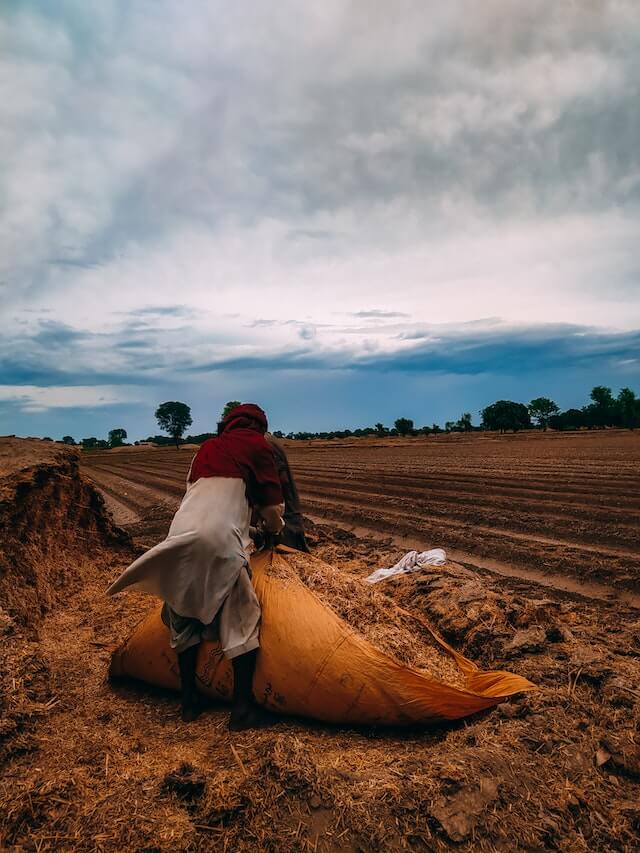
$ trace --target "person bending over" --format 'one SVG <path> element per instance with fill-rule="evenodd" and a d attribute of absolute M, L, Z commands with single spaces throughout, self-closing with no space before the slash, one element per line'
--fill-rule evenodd
<path fill-rule="evenodd" d="M 225 656 L 232 661 L 234 683 L 229 729 L 242 730 L 260 725 L 265 715 L 253 700 L 252 684 L 259 644 L 260 607 L 251 582 L 248 556 L 251 509 L 257 509 L 267 533 L 278 534 L 284 528 L 282 491 L 272 449 L 264 437 L 268 427 L 265 412 L 254 404 L 243 404 L 232 409 L 223 420 L 219 435 L 204 442 L 193 459 L 187 479 L 186 493 L 172 522 L 166 539 L 136 560 L 106 592 L 114 594 L 129 586 L 155 594 L 164 601 L 163 618 L 170 631 L 171 646 L 177 651 L 182 693 L 182 719 L 188 722 L 199 716 L 201 706 L 196 687 L 196 668 L 198 649 L 201 639 L 219 639 Z"/>

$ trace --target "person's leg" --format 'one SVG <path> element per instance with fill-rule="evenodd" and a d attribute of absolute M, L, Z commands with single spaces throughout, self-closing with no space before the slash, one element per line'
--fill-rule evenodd
<path fill-rule="evenodd" d="M 232 704 L 229 726 L 230 730 L 242 730 L 254 727 L 259 721 L 260 714 L 254 700 L 252 689 L 253 677 L 255 670 L 257 654 L 257 648 L 236 657 L 232 658 L 232 662 L 234 678 Z"/>
<path fill-rule="evenodd" d="M 195 720 L 199 715 L 202 709 L 202 704 L 196 688 L 196 676 L 197 658 L 202 630 L 202 624 L 196 619 L 182 616 L 178 614 L 165 602 L 162 611 L 162 620 L 169 629 L 171 646 L 176 651 L 180 676 L 182 700 L 182 721 L 189 722 Z"/>
<path fill-rule="evenodd" d="M 243 569 L 240 573 L 236 584 L 223 605 L 220 622 L 220 633 L 223 652 L 232 662 L 234 682 L 229 728 L 236 731 L 264 726 L 272 718 L 255 703 L 252 688 L 259 644 L 260 607 L 247 570 Z"/>
<path fill-rule="evenodd" d="M 182 718 L 184 722 L 190 722 L 196 719 L 201 712 L 202 706 L 196 686 L 196 675 L 197 657 L 199 648 L 199 644 L 194 644 L 178 654 L 178 662 L 181 682 L 182 700 Z"/>

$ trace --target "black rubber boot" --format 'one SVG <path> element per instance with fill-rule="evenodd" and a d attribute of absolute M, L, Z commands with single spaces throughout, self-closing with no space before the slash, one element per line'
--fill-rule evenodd
<path fill-rule="evenodd" d="M 257 649 L 232 659 L 232 663 L 234 675 L 233 701 L 229 724 L 229 729 L 233 731 L 240 731 L 264 727 L 273 721 L 272 717 L 255 703 L 252 691 L 252 685 L 258 651 Z"/>
<path fill-rule="evenodd" d="M 202 707 L 196 687 L 196 667 L 199 644 L 190 647 L 178 655 L 178 661 L 180 674 L 182 695 L 182 720 L 185 722 L 190 722 L 196 719 L 201 712 Z"/>

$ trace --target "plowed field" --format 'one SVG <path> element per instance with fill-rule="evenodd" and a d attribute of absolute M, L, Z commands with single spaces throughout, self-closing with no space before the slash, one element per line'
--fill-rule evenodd
<path fill-rule="evenodd" d="M 503 574 L 527 577 L 564 589 L 601 595 L 637 592 L 640 575 L 640 434 L 618 431 L 573 434 L 459 435 L 412 439 L 288 442 L 287 447 L 307 515 L 366 533 L 395 537 L 396 542 L 410 547 L 443 546 L 454 560 Z M 193 449 L 127 449 L 85 455 L 85 470 L 104 493 L 122 523 L 134 523 L 156 504 L 174 508 L 184 492 L 185 479 Z"/>
<path fill-rule="evenodd" d="M 194 724 L 181 723 L 178 694 L 136 681 L 106 678 L 112 653 L 157 603 L 140 592 L 107 598 L 104 591 L 138 553 L 162 539 L 182 493 L 192 449 L 128 449 L 79 456 L 85 473 L 100 487 L 123 530 L 116 529 L 98 494 L 79 472 L 76 450 L 44 442 L 0 439 L 0 851 L 210 853 L 214 851 L 309 853 L 396 851 L 476 852 L 537 851 L 637 853 L 640 828 L 640 623 L 636 532 L 639 436 L 610 432 L 601 434 L 296 443 L 288 447 L 301 487 L 312 556 L 289 556 L 292 571 L 354 629 L 401 662 L 430 670 L 451 684 L 459 674 L 433 655 L 431 628 L 483 669 L 506 670 L 527 678 L 539 687 L 456 724 L 399 729 L 337 726 L 291 716 L 276 718 L 272 728 L 238 733 L 227 731 L 228 706 L 212 703 Z M 450 552 L 446 565 L 390 579 L 373 587 L 363 581 L 373 567 L 392 565 L 410 545 L 442 545 Z"/>

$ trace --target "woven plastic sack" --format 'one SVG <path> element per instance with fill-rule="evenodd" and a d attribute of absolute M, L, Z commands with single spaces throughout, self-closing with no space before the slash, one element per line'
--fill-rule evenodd
<path fill-rule="evenodd" d="M 364 724 L 399 725 L 458 719 L 492 707 L 514 693 L 534 689 L 535 685 L 520 676 L 500 671 L 480 671 L 475 664 L 458 653 L 434 633 L 434 637 L 466 676 L 466 690 L 438 682 L 419 670 L 407 667 L 371 644 L 347 624 L 304 585 L 286 561 L 286 548 L 275 552 L 259 552 L 251 558 L 253 581 L 262 609 L 260 647 L 253 687 L 256 700 L 267 708 L 283 714 L 301 715 L 325 721 Z M 140 624 L 129 639 L 112 654 L 110 676 L 131 676 L 159 686 L 178 689 L 180 685 L 176 654 L 169 645 L 169 635 L 158 608 Z M 199 690 L 212 698 L 230 700 L 233 680 L 232 668 L 216 643 L 201 642 L 197 668 Z"/>

